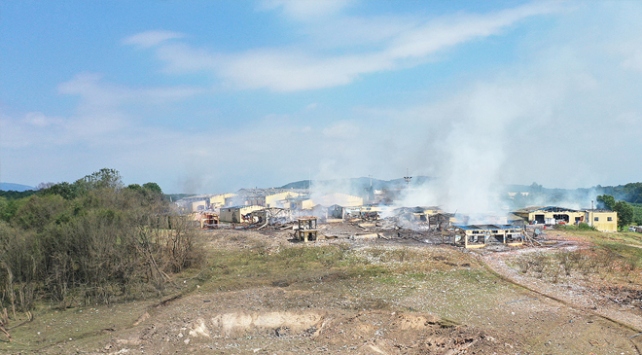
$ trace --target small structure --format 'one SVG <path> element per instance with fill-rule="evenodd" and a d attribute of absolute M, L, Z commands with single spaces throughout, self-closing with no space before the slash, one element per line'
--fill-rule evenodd
<path fill-rule="evenodd" d="M 618 219 L 617 212 L 608 210 L 602 210 L 592 209 L 586 211 L 586 219 L 588 224 L 593 227 L 599 231 L 604 232 L 617 232 L 618 225 Z"/>
<path fill-rule="evenodd" d="M 311 216 L 307 216 L 305 217 L 301 217 L 297 219 L 298 227 L 299 228 L 295 231 L 295 235 L 297 239 L 306 242 L 312 240 L 317 240 L 318 235 L 317 224 L 317 217 Z"/>
<path fill-rule="evenodd" d="M 510 245 L 521 244 L 524 240 L 524 230 L 522 226 L 514 225 L 457 225 L 456 227 L 460 230 L 463 243 L 465 248 L 477 248 L 485 246 L 488 242 L 500 242 L 503 244 L 512 244 Z M 459 240 L 460 244 L 462 240 Z"/>
<path fill-rule="evenodd" d="M 359 219 L 367 221 L 374 221 L 380 219 L 380 213 L 383 209 L 379 206 L 374 206 L 370 205 L 368 206 L 348 207 L 344 208 L 344 212 L 343 217 L 346 219 Z"/>
<path fill-rule="evenodd" d="M 219 225 L 219 215 L 215 213 L 211 212 L 203 212 L 201 215 L 201 228 L 204 229 L 214 229 L 218 227 Z"/>
<path fill-rule="evenodd" d="M 317 196 L 300 202 L 300 209 L 310 209 L 317 205 L 327 206 L 338 205 L 345 207 L 355 207 L 363 205 L 363 198 L 357 196 L 341 193 L 332 193 L 324 195 Z"/>
<path fill-rule="evenodd" d="M 543 207 L 533 207 L 525 208 L 512 213 L 526 220 L 531 224 L 555 225 L 556 224 L 573 224 L 585 222 L 585 212 L 556 206 L 547 206 Z"/>
<path fill-rule="evenodd" d="M 173 203 L 183 212 L 199 212 L 209 210 L 213 210 L 221 207 L 227 204 L 236 195 L 233 193 L 224 193 L 226 194 L 210 195 L 199 195 L 186 197 L 179 200 Z"/>
<path fill-rule="evenodd" d="M 251 212 L 259 210 L 264 208 L 263 206 L 239 206 L 220 208 L 220 222 L 231 223 L 248 223 L 251 221 L 245 217 L 252 213 Z"/>
<path fill-rule="evenodd" d="M 261 229 L 268 225 L 274 225 L 285 224 L 289 223 L 293 221 L 292 211 L 290 209 L 282 208 L 275 208 L 266 208 L 259 210 L 253 211 L 250 215 L 250 219 L 252 222 L 261 225 L 257 228 Z"/>
<path fill-rule="evenodd" d="M 294 205 L 293 201 L 297 198 L 303 194 L 291 191 L 286 191 L 284 192 L 275 193 L 265 196 L 265 206 L 268 207 L 286 208 L 291 209 Z"/>
<path fill-rule="evenodd" d="M 451 213 L 436 213 L 428 216 L 429 225 L 431 230 L 444 231 L 450 228 L 451 224 L 455 222 L 455 214 Z"/>

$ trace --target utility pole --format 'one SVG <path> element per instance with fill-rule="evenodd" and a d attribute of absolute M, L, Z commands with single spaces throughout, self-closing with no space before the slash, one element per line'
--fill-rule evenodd
<path fill-rule="evenodd" d="M 409 184 L 412 178 L 409 174 L 408 168 L 407 171 L 406 176 L 404 176 L 404 180 L 405 180 L 407 184 Z"/>

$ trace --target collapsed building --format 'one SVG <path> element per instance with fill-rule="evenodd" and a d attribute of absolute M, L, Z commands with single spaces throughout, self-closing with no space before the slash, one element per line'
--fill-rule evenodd
<path fill-rule="evenodd" d="M 255 224 L 259 225 L 258 229 L 261 229 L 268 225 L 284 225 L 293 222 L 294 218 L 293 215 L 292 210 L 285 208 L 271 207 L 258 210 L 252 211 L 249 217 L 249 222 Z"/>
<path fill-rule="evenodd" d="M 511 224 L 505 225 L 457 225 L 456 227 L 460 232 L 454 240 L 455 244 L 463 245 L 465 248 L 476 247 L 481 247 L 487 244 L 495 242 L 498 243 L 515 245 L 523 242 L 526 236 L 523 225 Z"/>

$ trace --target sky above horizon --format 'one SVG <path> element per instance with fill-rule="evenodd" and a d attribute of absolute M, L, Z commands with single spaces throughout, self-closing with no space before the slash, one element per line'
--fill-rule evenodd
<path fill-rule="evenodd" d="M 39 183 L 73 181 L 106 167 L 118 170 L 126 184 L 157 182 L 166 193 L 220 193 L 246 187 L 273 187 L 300 180 L 371 176 L 389 181 L 409 174 L 436 177 L 462 188 L 450 195 L 469 194 L 501 184 L 540 184 L 551 189 L 615 185 L 642 181 L 639 154 L 642 150 L 642 2 L 630 1 L 442 1 L 328 0 L 202 1 L 0 1 L 0 181 L 35 186 Z"/>

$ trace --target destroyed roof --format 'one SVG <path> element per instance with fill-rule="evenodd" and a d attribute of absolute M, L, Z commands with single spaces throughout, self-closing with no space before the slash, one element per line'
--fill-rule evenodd
<path fill-rule="evenodd" d="M 455 227 L 465 230 L 493 230 L 491 229 L 502 230 L 509 229 L 522 228 L 522 227 L 518 225 L 507 224 L 504 224 L 500 225 L 455 225 Z"/>
<path fill-rule="evenodd" d="M 246 208 L 259 207 L 263 209 L 265 208 L 264 206 L 256 205 L 238 205 L 234 206 L 222 207 L 221 210 L 227 209 L 225 210 L 236 209 L 242 209 Z"/>
<path fill-rule="evenodd" d="M 526 207 L 515 212 L 533 212 L 537 211 L 550 212 L 580 212 L 577 210 L 556 206 L 529 206 L 531 207 Z"/>
<path fill-rule="evenodd" d="M 426 208 L 418 206 L 416 207 L 400 207 L 393 210 L 394 212 L 398 214 L 407 213 L 424 213 L 425 209 Z"/>

